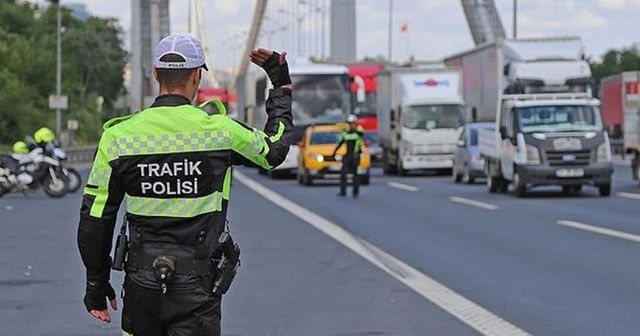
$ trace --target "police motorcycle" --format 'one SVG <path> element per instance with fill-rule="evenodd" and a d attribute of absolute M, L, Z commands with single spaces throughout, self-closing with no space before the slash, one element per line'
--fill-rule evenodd
<path fill-rule="evenodd" d="M 24 142 L 20 141 L 14 144 L 14 153 L 8 154 L 0 154 L 0 196 L 10 192 L 36 190 L 42 187 L 44 192 L 50 197 L 55 198 L 64 196 L 69 191 L 69 181 L 64 172 L 60 160 L 47 152 L 44 148 L 36 146 L 29 146 Z"/>
<path fill-rule="evenodd" d="M 52 157 L 60 161 L 60 165 L 62 172 L 66 178 L 68 182 L 68 192 L 74 193 L 81 188 L 82 184 L 82 180 L 80 175 L 75 169 L 71 167 L 67 167 L 65 163 L 67 159 L 66 152 L 60 148 L 60 143 L 56 140 L 51 144 L 45 146 L 44 150 Z"/>

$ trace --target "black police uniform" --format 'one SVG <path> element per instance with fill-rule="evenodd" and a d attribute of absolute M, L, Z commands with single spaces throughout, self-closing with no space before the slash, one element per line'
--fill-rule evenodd
<path fill-rule="evenodd" d="M 123 198 L 126 204 L 130 240 L 124 288 L 123 330 L 136 336 L 181 335 L 220 335 L 220 297 L 211 293 L 212 282 L 215 277 L 212 265 L 220 256 L 218 239 L 226 226 L 226 217 L 231 185 L 231 165 L 240 164 L 270 169 L 280 164 L 285 158 L 289 149 L 289 138 L 292 127 L 291 90 L 278 87 L 291 82 L 282 81 L 271 91 L 266 104 L 268 119 L 263 131 L 248 127 L 223 115 L 210 115 L 191 105 L 187 98 L 173 95 L 159 96 L 151 107 L 131 116 L 110 121 L 106 125 L 85 190 L 78 233 L 78 242 L 82 258 L 87 270 L 87 289 L 84 302 L 88 309 L 106 310 L 106 297 L 115 298 L 114 291 L 109 282 L 112 240 L 118 210 Z M 169 278 L 161 279 L 155 262 L 168 255 L 175 263 Z M 288 76 L 285 62 L 283 72 Z"/>
<path fill-rule="evenodd" d="M 346 145 L 346 153 L 342 158 L 342 166 L 340 176 L 340 191 L 339 195 L 343 196 L 346 195 L 347 181 L 347 175 L 351 173 L 353 177 L 352 181 L 353 187 L 353 196 L 357 197 L 359 193 L 360 178 L 358 174 L 358 169 L 360 162 L 360 157 L 362 146 L 364 142 L 364 137 L 362 128 L 358 126 L 354 129 L 350 129 L 341 133 L 340 137 L 337 144 L 334 152 L 334 156 L 336 155 L 337 151 L 343 144 Z"/>

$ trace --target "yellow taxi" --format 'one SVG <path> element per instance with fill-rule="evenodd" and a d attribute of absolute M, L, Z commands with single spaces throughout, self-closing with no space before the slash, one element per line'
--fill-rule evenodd
<path fill-rule="evenodd" d="M 346 153 L 346 146 L 341 146 L 334 158 L 333 154 L 337 143 L 341 133 L 348 128 L 347 124 L 334 124 L 330 125 L 323 125 L 309 126 L 306 130 L 299 144 L 300 149 L 298 159 L 297 179 L 300 184 L 309 185 L 313 184 L 313 180 L 320 179 L 339 179 L 342 166 L 341 160 L 341 156 Z M 365 185 L 369 184 L 371 160 L 370 153 L 363 144 L 358 171 L 361 183 Z"/>

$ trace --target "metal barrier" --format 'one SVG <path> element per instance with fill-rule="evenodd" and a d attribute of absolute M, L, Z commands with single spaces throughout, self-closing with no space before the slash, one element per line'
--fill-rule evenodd
<path fill-rule="evenodd" d="M 76 163 L 89 162 L 93 160 L 97 147 L 95 144 L 90 146 L 85 146 L 75 147 L 63 148 L 67 155 L 68 162 Z"/>

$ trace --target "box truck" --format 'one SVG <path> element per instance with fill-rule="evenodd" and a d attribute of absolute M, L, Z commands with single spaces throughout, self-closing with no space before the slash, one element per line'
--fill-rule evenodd
<path fill-rule="evenodd" d="M 517 197 L 525 196 L 530 188 L 542 185 L 560 185 L 565 193 L 581 191 L 583 185 L 595 185 L 602 196 L 609 196 L 611 189 L 611 154 L 608 135 L 603 126 L 598 100 L 592 97 L 592 83 L 589 65 L 582 57 L 582 46 L 580 38 L 541 38 L 535 39 L 500 40 L 445 59 L 447 66 L 462 69 L 464 73 L 463 90 L 470 118 L 479 121 L 494 121 L 496 126 L 494 130 L 480 130 L 479 135 L 480 154 L 484 158 L 488 189 L 492 192 L 506 192 L 509 184 L 513 184 Z"/>
<path fill-rule="evenodd" d="M 632 177 L 635 181 L 640 179 L 640 71 L 629 71 L 603 78 L 600 83 L 600 96 L 602 103 L 602 108 L 604 123 L 613 139 L 621 143 L 624 151 L 632 154 Z"/>
<path fill-rule="evenodd" d="M 420 68 L 389 68 L 378 73 L 378 96 L 377 107 L 379 140 L 383 151 L 382 160 L 385 174 L 397 173 L 403 176 L 408 170 L 421 169 L 452 169 L 453 155 L 464 121 L 464 104 L 461 88 L 461 73 L 457 70 L 436 70 Z"/>

